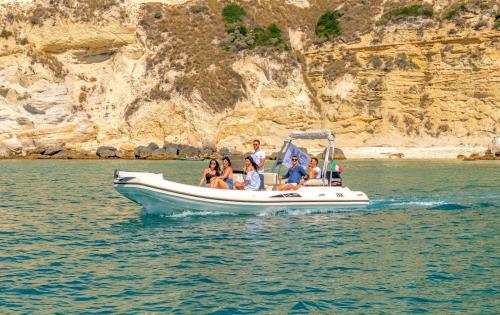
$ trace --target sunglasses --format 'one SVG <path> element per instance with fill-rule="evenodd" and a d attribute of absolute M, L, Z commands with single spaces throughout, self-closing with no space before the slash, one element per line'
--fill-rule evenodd
<path fill-rule="evenodd" d="M 298 159 L 291 159 L 291 161 L 298 161 Z"/>
<path fill-rule="evenodd" d="M 253 146 L 258 146 L 260 144 L 254 143 Z"/>

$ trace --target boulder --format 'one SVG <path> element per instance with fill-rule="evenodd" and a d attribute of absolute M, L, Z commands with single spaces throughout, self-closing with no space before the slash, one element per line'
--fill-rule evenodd
<path fill-rule="evenodd" d="M 57 153 L 51 156 L 51 158 L 58 159 L 82 159 L 84 158 L 84 154 L 81 153 L 81 152 L 73 150 L 62 150 Z"/>
<path fill-rule="evenodd" d="M 166 159 L 166 153 L 165 149 L 161 148 L 157 148 L 159 149 L 154 150 L 148 158 L 148 159 L 155 160 L 162 160 Z"/>
<path fill-rule="evenodd" d="M 199 148 L 194 147 L 190 145 L 181 145 L 180 152 L 180 154 L 191 157 L 195 156 L 199 156 L 202 152 Z M 213 150 L 212 152 L 214 152 Z"/>
<path fill-rule="evenodd" d="M 18 155 L 22 153 L 22 145 L 20 141 L 15 137 L 8 139 L 3 142 L 4 146 L 11 152 L 11 155 Z"/>
<path fill-rule="evenodd" d="M 135 155 L 133 150 L 120 150 L 116 152 L 116 156 L 121 159 L 124 159 L 131 160 L 135 159 Z"/>
<path fill-rule="evenodd" d="M 180 146 L 176 144 L 168 143 L 166 143 L 163 147 L 163 148 L 167 154 L 171 155 L 176 156 L 180 154 Z"/>
<path fill-rule="evenodd" d="M 49 147 L 48 149 L 44 150 L 42 154 L 44 155 L 51 156 L 56 154 L 65 149 L 61 146 L 56 146 L 58 147 Z"/>
<path fill-rule="evenodd" d="M 393 154 L 389 154 L 388 157 L 390 159 L 400 159 L 404 157 L 404 154 L 402 153 L 391 153 Z"/>
<path fill-rule="evenodd" d="M 334 148 L 334 160 L 346 160 L 346 157 L 342 150 L 339 148 Z M 326 150 L 326 148 L 322 153 L 315 157 L 319 159 L 323 159 L 325 158 Z"/>
<path fill-rule="evenodd" d="M 26 150 L 26 154 L 29 155 L 42 155 L 47 149 L 47 147 L 43 146 L 40 146 Z"/>
<path fill-rule="evenodd" d="M 223 148 L 219 150 L 219 153 L 223 156 L 228 156 L 232 153 L 231 152 L 227 147 L 223 147 Z"/>
<path fill-rule="evenodd" d="M 159 146 L 155 143 L 152 142 L 148 144 L 147 148 L 151 150 L 151 152 L 155 151 L 155 150 L 159 149 Z"/>
<path fill-rule="evenodd" d="M 114 158 L 118 157 L 117 154 L 117 150 L 115 147 L 109 146 L 100 146 L 97 150 L 95 154 L 101 158 Z"/>
<path fill-rule="evenodd" d="M 145 159 L 152 155 L 153 150 L 145 146 L 138 146 L 134 151 L 135 158 L 140 159 Z"/>

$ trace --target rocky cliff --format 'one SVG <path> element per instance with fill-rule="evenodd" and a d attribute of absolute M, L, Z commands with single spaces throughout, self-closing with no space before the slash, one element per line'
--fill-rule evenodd
<path fill-rule="evenodd" d="M 109 145 L 127 150 L 150 143 L 182 143 L 194 146 L 245 151 L 253 138 L 261 138 L 265 150 L 278 150 L 282 140 L 291 130 L 331 129 L 336 133 L 338 144 L 345 149 L 347 156 L 378 156 L 382 153 L 404 152 L 406 156 L 451 157 L 457 153 L 486 148 L 492 137 L 499 133 L 500 109 L 500 46 L 499 7 L 496 1 L 395 1 L 375 0 L 357 1 L 258 0 L 237 1 L 245 11 L 245 17 L 236 27 L 225 21 L 221 13 L 229 1 L 138 1 L 93 0 L 4 1 L 0 7 L 0 154 L 4 156 L 23 155 L 37 148 L 63 146 L 68 149 L 95 151 L 98 146 Z M 319 39 L 314 30 L 319 17 L 328 10 L 339 12 L 340 35 Z M 432 15 L 390 16 L 389 12 L 418 3 L 432 11 Z M 264 32 L 274 24 L 280 32 L 279 37 L 260 45 L 246 32 Z"/>

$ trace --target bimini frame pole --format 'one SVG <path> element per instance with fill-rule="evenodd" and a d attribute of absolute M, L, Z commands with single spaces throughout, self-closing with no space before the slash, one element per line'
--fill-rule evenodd
<path fill-rule="evenodd" d="M 282 157 L 286 152 L 290 143 L 291 143 L 291 139 L 287 138 L 284 142 L 278 154 L 277 154 L 275 162 L 272 168 L 272 172 L 277 173 L 278 173 L 278 175 L 282 165 Z"/>

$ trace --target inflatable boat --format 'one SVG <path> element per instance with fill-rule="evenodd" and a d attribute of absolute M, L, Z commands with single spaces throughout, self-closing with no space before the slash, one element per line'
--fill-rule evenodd
<path fill-rule="evenodd" d="M 352 191 L 346 187 L 339 186 L 338 176 L 332 176 L 331 172 L 327 171 L 327 165 L 333 165 L 333 135 L 329 132 L 297 132 L 289 135 L 277 156 L 272 172 L 264 174 L 265 190 L 256 191 L 215 189 L 184 184 L 165 179 L 162 174 L 121 171 L 115 171 L 114 178 L 114 185 L 115 189 L 129 199 L 143 206 L 145 211 L 151 213 L 160 213 L 170 215 L 186 211 L 207 211 L 242 214 L 257 214 L 291 209 L 295 210 L 308 209 L 322 211 L 336 208 L 361 207 L 368 205 L 369 200 L 366 194 L 360 191 Z M 278 174 L 285 161 L 285 157 L 291 148 L 291 142 L 296 139 L 328 139 L 322 174 L 322 178 L 309 180 L 297 190 L 275 191 L 271 189 L 278 183 Z M 235 176 L 242 176 L 242 174 L 235 174 Z"/>

